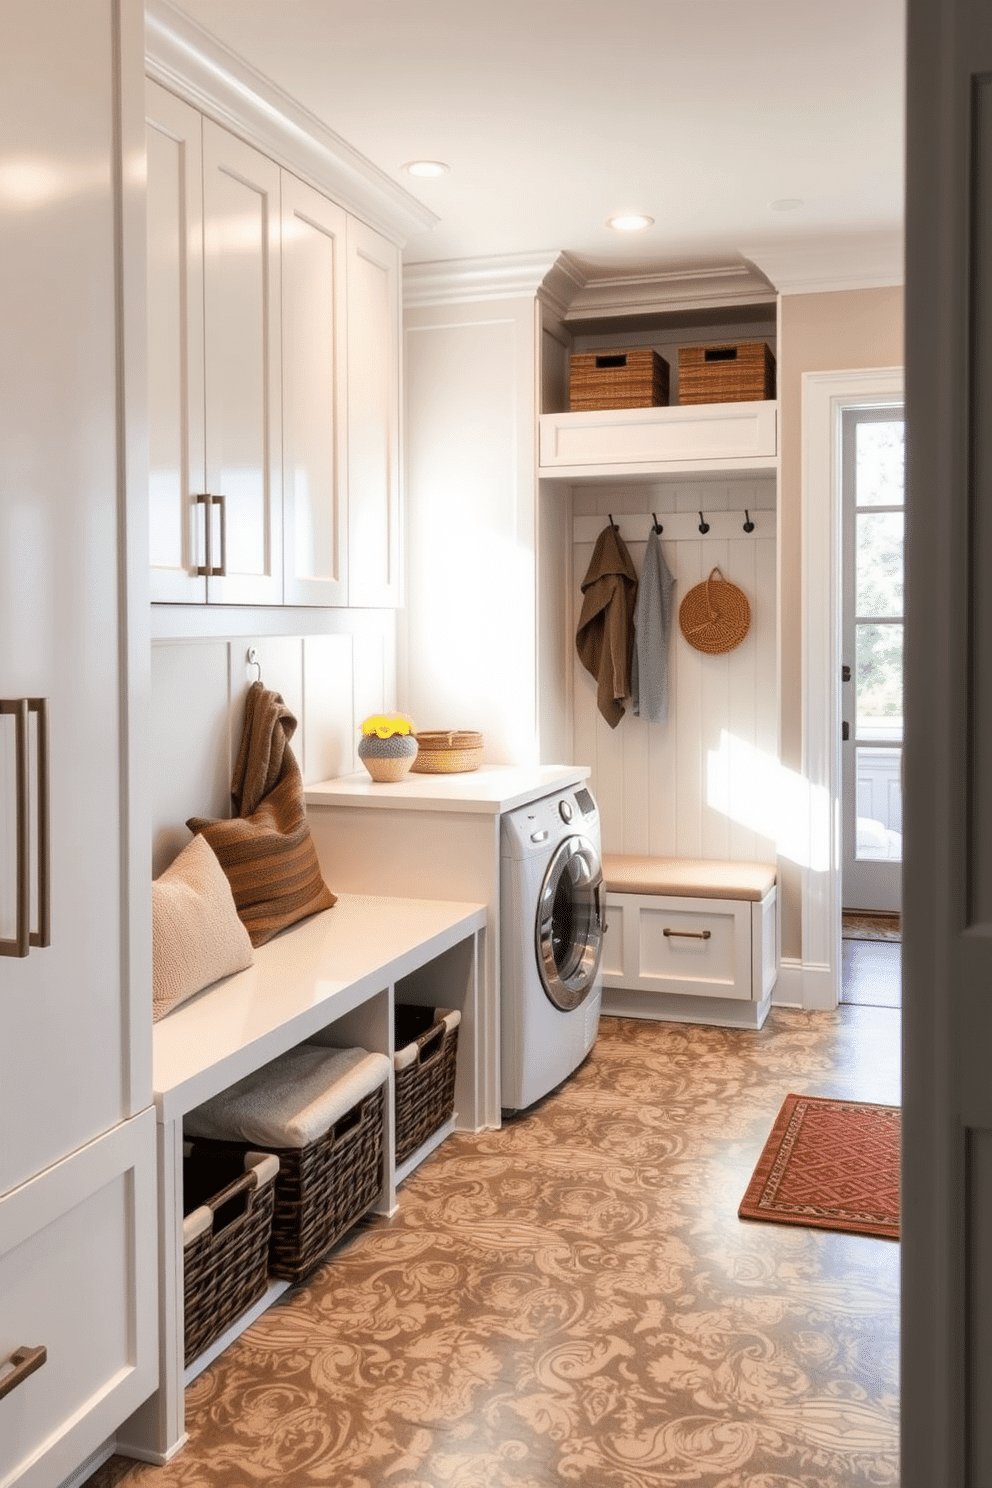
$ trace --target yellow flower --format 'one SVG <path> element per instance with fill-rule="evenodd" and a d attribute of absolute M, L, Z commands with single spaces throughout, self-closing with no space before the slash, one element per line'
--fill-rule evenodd
<path fill-rule="evenodd" d="M 391 715 L 372 715 L 362 723 L 362 733 L 367 736 L 375 735 L 383 739 L 398 735 L 409 735 L 413 730 L 412 720 L 404 715 L 395 714 Z"/>

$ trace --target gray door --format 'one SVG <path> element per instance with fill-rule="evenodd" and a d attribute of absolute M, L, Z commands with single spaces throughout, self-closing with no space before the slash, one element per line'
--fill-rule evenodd
<path fill-rule="evenodd" d="M 907 259 L 906 781 L 904 851 L 904 1064 L 902 1488 L 984 1488 L 992 1482 L 992 6 L 985 0 L 909 0 Z"/>

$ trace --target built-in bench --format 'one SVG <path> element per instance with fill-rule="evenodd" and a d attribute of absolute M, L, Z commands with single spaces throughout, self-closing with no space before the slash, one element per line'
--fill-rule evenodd
<path fill-rule="evenodd" d="M 155 1024 L 153 1039 L 153 1087 L 158 1125 L 160 1254 L 160 1373 L 158 1390 L 118 1433 L 119 1451 L 158 1463 L 166 1462 L 185 1440 L 184 1386 L 285 1289 L 285 1281 L 271 1281 L 265 1294 L 191 1365 L 184 1365 L 182 1214 L 183 1117 L 191 1110 L 303 1042 L 361 1048 L 388 1055 L 390 1071 L 385 1117 L 383 1186 L 376 1209 L 386 1214 L 395 1207 L 397 1185 L 453 1128 L 476 1130 L 482 1125 L 483 1079 L 477 1045 L 481 991 L 479 974 L 486 905 L 341 893 L 335 907 L 309 917 L 256 949 L 253 965 L 203 991 Z M 392 1101 L 395 1003 L 458 1008 L 462 1026 L 455 1086 L 456 1113 L 420 1148 L 398 1165 L 394 1156 Z"/>
<path fill-rule="evenodd" d="M 780 933 L 775 866 L 762 863 L 660 857 L 605 853 L 602 858 L 607 924 L 603 964 L 603 1013 L 650 1019 L 760 1028 L 767 1015 L 780 961 Z"/>

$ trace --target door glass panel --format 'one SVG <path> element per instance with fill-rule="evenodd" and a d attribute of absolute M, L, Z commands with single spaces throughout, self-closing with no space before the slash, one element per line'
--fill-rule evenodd
<path fill-rule="evenodd" d="M 904 420 L 859 422 L 856 427 L 856 447 L 855 502 L 857 506 L 901 505 L 904 498 Z"/>
<path fill-rule="evenodd" d="M 874 747 L 857 747 L 856 754 L 856 856 L 861 861 L 902 861 L 902 833 L 901 750 L 896 748 Z"/>
<path fill-rule="evenodd" d="M 856 626 L 856 737 L 862 739 L 901 741 L 903 736 L 903 624 L 866 624 Z"/>
<path fill-rule="evenodd" d="M 856 519 L 856 614 L 861 617 L 898 617 L 903 615 L 903 553 L 904 517 L 902 512 L 869 512 L 859 512 Z"/>

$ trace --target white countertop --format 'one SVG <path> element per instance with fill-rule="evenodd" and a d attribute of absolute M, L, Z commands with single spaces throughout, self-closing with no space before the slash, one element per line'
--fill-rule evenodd
<path fill-rule="evenodd" d="M 469 812 L 498 815 L 563 788 L 582 783 L 590 774 L 590 767 L 558 765 L 536 766 L 484 766 L 476 770 L 454 774 L 409 774 L 404 780 L 394 783 L 377 783 L 364 771 L 307 786 L 304 794 L 308 807 L 331 806 L 352 806 L 429 811 Z"/>

